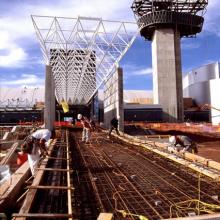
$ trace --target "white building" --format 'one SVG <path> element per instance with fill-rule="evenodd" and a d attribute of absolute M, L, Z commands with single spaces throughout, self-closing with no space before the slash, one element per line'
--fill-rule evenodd
<path fill-rule="evenodd" d="M 209 104 L 213 107 L 219 109 L 220 109 L 220 65 L 219 61 L 214 63 L 208 64 L 198 68 L 191 71 L 183 77 L 183 96 L 192 98 L 197 104 L 197 105 L 201 106 L 205 104 Z M 214 125 L 218 125 L 220 122 L 220 111 L 217 110 L 212 108 L 211 111 L 211 120 L 213 124 Z"/>

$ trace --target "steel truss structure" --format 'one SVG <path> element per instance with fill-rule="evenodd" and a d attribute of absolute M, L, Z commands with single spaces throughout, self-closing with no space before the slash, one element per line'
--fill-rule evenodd
<path fill-rule="evenodd" d="M 71 104 L 87 104 L 96 93 L 100 87 L 111 75 L 115 70 L 118 63 L 134 41 L 138 33 L 137 27 L 136 23 L 130 22 L 124 22 L 103 20 L 100 18 L 91 18 L 85 17 L 71 18 L 61 17 L 39 16 L 34 15 L 32 18 L 33 23 L 38 39 L 40 43 L 46 65 L 51 65 L 55 84 L 55 92 L 58 103 L 65 101 Z"/>

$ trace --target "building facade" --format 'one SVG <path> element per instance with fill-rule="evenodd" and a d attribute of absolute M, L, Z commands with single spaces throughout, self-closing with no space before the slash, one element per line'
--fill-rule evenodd
<path fill-rule="evenodd" d="M 208 104 L 212 106 L 211 111 L 211 119 L 210 119 L 213 125 L 218 125 L 220 122 L 220 110 L 216 110 L 220 108 L 220 100 L 219 96 L 220 92 L 220 63 L 218 62 L 214 62 L 216 63 L 211 63 L 198 68 L 193 70 L 186 74 L 183 78 L 183 96 L 187 98 L 191 98 L 195 101 L 198 106 L 203 106 L 204 104 Z"/>

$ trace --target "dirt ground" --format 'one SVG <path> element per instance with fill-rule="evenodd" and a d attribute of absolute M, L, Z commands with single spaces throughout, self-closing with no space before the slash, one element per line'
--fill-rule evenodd
<path fill-rule="evenodd" d="M 199 144 L 199 151 L 198 155 L 199 155 L 208 159 L 210 159 L 214 160 L 218 162 L 220 162 L 220 141 L 212 141 L 208 142 L 204 142 Z"/>

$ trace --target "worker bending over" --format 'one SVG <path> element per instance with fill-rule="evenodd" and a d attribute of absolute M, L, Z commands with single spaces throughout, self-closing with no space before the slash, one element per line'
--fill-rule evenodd
<path fill-rule="evenodd" d="M 178 152 L 180 151 L 184 153 L 185 152 L 187 151 L 191 153 L 197 154 L 198 152 L 197 144 L 188 137 L 183 135 L 174 135 L 176 136 L 172 136 L 169 138 L 169 142 L 175 147 Z"/>
<path fill-rule="evenodd" d="M 48 142 L 51 137 L 51 132 L 47 129 L 39 129 L 27 137 L 23 144 L 21 145 L 21 149 L 23 153 L 27 153 L 28 155 L 28 160 L 32 175 L 34 175 L 39 162 L 41 156 L 45 156 L 49 154 L 48 153 L 46 147 L 48 144 Z"/>
<path fill-rule="evenodd" d="M 80 122 L 82 125 L 83 126 L 82 139 L 83 143 L 85 141 L 87 143 L 89 142 L 92 129 L 93 129 L 90 123 L 90 122 L 87 117 L 82 116 L 82 114 L 78 114 L 77 117 L 78 120 L 80 120 Z"/>

